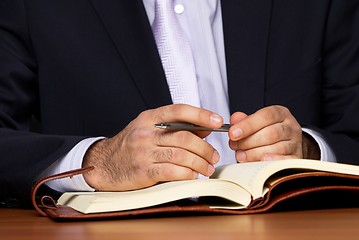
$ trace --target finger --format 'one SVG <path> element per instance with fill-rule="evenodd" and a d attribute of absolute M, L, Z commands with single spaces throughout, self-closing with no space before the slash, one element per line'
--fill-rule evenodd
<path fill-rule="evenodd" d="M 179 148 L 173 148 L 165 147 L 161 148 L 153 153 L 153 157 L 155 160 L 155 164 L 162 163 L 170 163 L 179 166 L 188 168 L 196 172 L 206 176 L 211 176 L 214 172 L 214 165 L 210 164 L 204 159 L 192 153 Z"/>
<path fill-rule="evenodd" d="M 115 184 L 111 184 L 106 190 L 111 191 L 121 190 L 122 191 L 139 189 L 147 187 L 152 186 L 160 182 L 174 181 L 185 180 L 189 180 L 198 178 L 198 173 L 194 171 L 189 168 L 169 163 L 155 163 L 157 164 L 152 164 L 146 167 L 141 167 L 137 172 L 137 176 L 131 180 L 132 179 L 128 179 L 124 185 L 119 187 Z"/>
<path fill-rule="evenodd" d="M 187 122 L 198 125 L 211 128 L 219 128 L 223 123 L 223 118 L 219 115 L 211 111 L 184 104 L 174 104 L 165 106 L 152 110 L 151 115 L 152 113 L 152 120 L 153 124 L 161 122 Z"/>
<path fill-rule="evenodd" d="M 266 127 L 274 124 L 283 122 L 290 113 L 285 107 L 277 106 L 273 106 L 264 108 L 251 115 L 243 119 L 230 128 L 229 135 L 230 139 L 233 141 L 239 140 L 253 134 Z"/>
<path fill-rule="evenodd" d="M 293 131 L 291 127 L 287 124 L 277 123 L 278 124 L 271 125 L 260 130 L 252 135 L 238 141 L 230 141 L 230 148 L 233 150 L 246 150 L 274 144 L 283 141 L 289 141 L 293 135 Z"/>
<path fill-rule="evenodd" d="M 298 159 L 300 158 L 296 155 L 281 155 L 271 154 L 267 154 L 269 155 L 265 155 L 261 160 L 262 161 L 270 161 L 279 160 L 294 159 Z"/>
<path fill-rule="evenodd" d="M 238 150 L 235 155 L 238 162 L 244 162 L 263 161 L 265 156 L 268 155 L 294 155 L 298 157 L 296 158 L 301 158 L 301 147 L 299 143 L 290 141 L 284 141 L 271 145 L 257 148 L 246 150 L 247 151 Z"/>
<path fill-rule="evenodd" d="M 242 112 L 236 112 L 232 114 L 230 118 L 230 122 L 231 124 L 235 124 L 247 117 L 248 115 Z"/>
<path fill-rule="evenodd" d="M 162 182 L 173 181 L 186 180 L 190 180 L 198 178 L 198 173 L 189 168 L 169 163 L 159 163 L 151 166 L 151 168 L 147 170 L 147 177 L 152 180 L 151 181 L 155 183 Z"/>
<path fill-rule="evenodd" d="M 208 162 L 210 164 L 216 164 L 219 160 L 219 155 L 217 151 L 208 143 L 202 139 L 190 132 L 186 131 L 167 132 L 163 133 L 163 131 L 159 130 L 157 135 L 155 139 L 157 146 L 164 147 L 171 147 L 183 149 L 196 155 Z"/>

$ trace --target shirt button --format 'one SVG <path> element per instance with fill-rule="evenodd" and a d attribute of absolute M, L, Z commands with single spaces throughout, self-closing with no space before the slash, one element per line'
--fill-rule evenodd
<path fill-rule="evenodd" d="M 182 14 L 184 11 L 184 6 L 181 4 L 177 4 L 177 6 L 176 4 L 174 9 L 177 14 Z"/>

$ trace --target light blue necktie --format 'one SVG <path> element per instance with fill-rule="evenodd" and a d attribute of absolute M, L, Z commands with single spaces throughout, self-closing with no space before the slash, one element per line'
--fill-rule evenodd
<path fill-rule="evenodd" d="M 194 61 L 190 44 L 175 14 L 173 0 L 155 0 L 155 17 L 152 28 L 167 80 L 172 98 L 173 103 L 184 103 L 199 107 L 200 105 L 195 67 Z"/>

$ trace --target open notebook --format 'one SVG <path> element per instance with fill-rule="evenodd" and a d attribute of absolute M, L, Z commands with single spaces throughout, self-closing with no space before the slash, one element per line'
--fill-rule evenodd
<path fill-rule="evenodd" d="M 127 216 L 165 212 L 205 212 L 237 214 L 252 213 L 269 211 L 281 202 L 301 196 L 309 196 L 319 192 L 336 193 L 353 194 L 359 195 L 359 166 L 325 162 L 313 160 L 294 159 L 286 160 L 233 164 L 219 167 L 210 179 L 203 179 L 169 182 L 160 184 L 140 190 L 121 192 L 66 192 L 55 203 L 48 205 L 43 200 L 40 205 L 36 199 L 36 188 L 33 193 L 34 205 L 40 212 L 54 218 L 89 218 Z M 54 176 L 60 178 L 74 175 L 82 172 L 75 171 L 67 175 Z M 335 205 L 337 196 L 329 200 Z M 325 197 L 325 194 L 316 194 L 315 198 L 321 195 Z M 321 199 L 322 202 L 330 199 Z M 48 180 L 44 180 L 40 185 Z"/>

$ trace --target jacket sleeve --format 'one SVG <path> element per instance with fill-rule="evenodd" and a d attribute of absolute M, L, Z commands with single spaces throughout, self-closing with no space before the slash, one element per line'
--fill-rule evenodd
<path fill-rule="evenodd" d="M 25 6 L 23 0 L 0 0 L 0 190 L 0 207 L 8 206 L 16 207 L 29 205 L 30 201 L 30 191 L 35 178 L 45 169 L 60 157 L 66 154 L 76 143 L 80 141 L 83 137 L 60 136 L 46 135 L 31 131 L 33 119 L 40 119 L 39 113 L 36 54 L 32 53 L 31 41 L 27 27 Z"/>
<path fill-rule="evenodd" d="M 328 16 L 326 33 L 324 37 L 323 62 L 322 104 L 321 115 L 322 129 L 314 129 L 321 132 L 330 146 L 334 151 L 338 162 L 355 164 L 359 164 L 359 2 L 355 0 L 344 1 L 338 0 L 333 0 L 331 4 L 331 9 Z"/>

